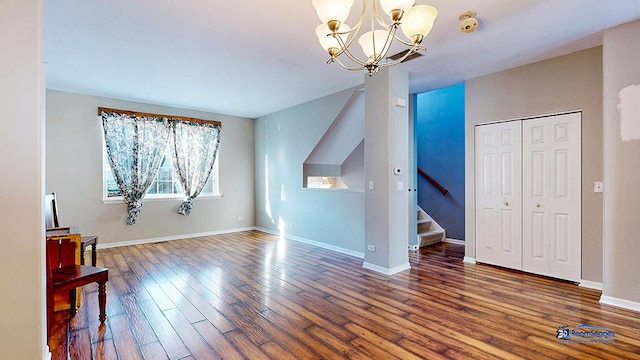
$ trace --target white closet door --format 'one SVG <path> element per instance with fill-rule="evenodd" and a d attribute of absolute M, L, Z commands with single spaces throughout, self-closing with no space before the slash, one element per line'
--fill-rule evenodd
<path fill-rule="evenodd" d="M 475 139 L 476 149 L 476 257 L 477 261 L 522 270 L 521 172 L 521 122 L 517 121 L 507 122 L 480 126 L 476 127 Z"/>
<path fill-rule="evenodd" d="M 523 159 L 523 271 L 575 281 L 580 281 L 581 275 L 581 113 L 575 113 L 522 121 Z"/>

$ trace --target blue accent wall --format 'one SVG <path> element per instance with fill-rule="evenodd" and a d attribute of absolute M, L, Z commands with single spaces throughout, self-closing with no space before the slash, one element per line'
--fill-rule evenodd
<path fill-rule="evenodd" d="M 424 170 L 450 192 L 445 197 L 421 175 L 417 174 L 418 194 L 418 205 L 424 209 L 429 215 L 445 229 L 448 238 L 464 240 L 465 228 L 464 210 L 465 142 L 464 126 L 465 122 L 465 87 L 463 82 L 449 87 L 423 93 L 417 94 L 415 105 L 416 129 L 417 165 Z"/>

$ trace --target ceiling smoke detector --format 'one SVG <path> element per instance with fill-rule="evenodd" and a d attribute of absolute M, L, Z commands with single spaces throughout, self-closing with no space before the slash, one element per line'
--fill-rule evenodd
<path fill-rule="evenodd" d="M 474 31 L 475 31 L 478 26 L 478 22 L 476 18 L 476 12 L 472 11 L 467 11 L 458 16 L 461 21 L 460 26 L 460 30 L 465 33 L 470 33 Z"/>

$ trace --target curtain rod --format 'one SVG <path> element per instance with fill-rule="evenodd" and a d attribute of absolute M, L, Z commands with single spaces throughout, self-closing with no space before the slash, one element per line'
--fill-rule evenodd
<path fill-rule="evenodd" d="M 174 119 L 191 122 L 213 124 L 222 127 L 222 123 L 219 121 L 210 120 L 206 120 L 188 117 L 181 116 L 167 115 L 133 111 L 108 108 L 98 107 L 98 116 L 101 116 L 101 111 L 109 112 L 113 112 L 138 116 L 158 117 L 163 118 Z"/>

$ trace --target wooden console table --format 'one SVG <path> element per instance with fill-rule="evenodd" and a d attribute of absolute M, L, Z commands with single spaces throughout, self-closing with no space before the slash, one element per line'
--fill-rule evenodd
<path fill-rule="evenodd" d="M 97 256 L 96 250 L 98 239 L 98 235 L 92 235 L 90 236 L 82 236 L 80 244 L 81 249 L 81 253 L 80 264 L 85 266 L 85 261 L 84 257 L 85 251 L 87 246 L 91 246 L 91 265 L 96 268 Z"/>
<path fill-rule="evenodd" d="M 81 236 L 80 243 L 80 264 L 83 265 L 85 264 L 85 259 L 84 257 L 87 246 L 91 246 L 91 265 L 96 268 L 97 259 L 97 255 L 96 251 L 97 249 L 98 235 L 90 235 L 88 236 Z M 76 227 L 59 227 L 57 228 L 52 228 L 46 229 L 46 236 L 48 237 L 61 235 L 65 235 L 75 233 L 79 233 L 79 229 Z"/>

